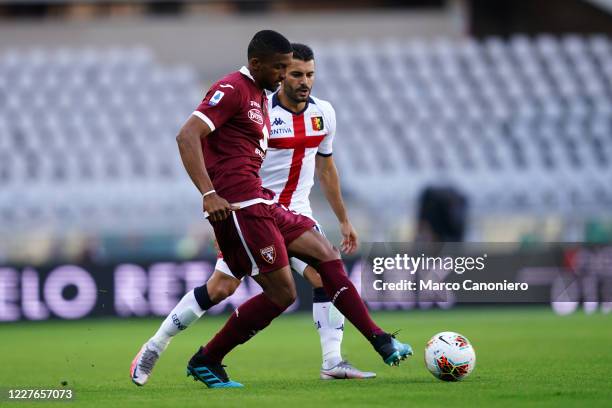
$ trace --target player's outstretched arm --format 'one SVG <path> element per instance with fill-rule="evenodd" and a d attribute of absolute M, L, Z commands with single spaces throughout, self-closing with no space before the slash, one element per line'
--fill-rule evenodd
<path fill-rule="evenodd" d="M 316 155 L 315 170 L 326 198 L 340 223 L 340 229 L 343 237 L 343 241 L 341 247 L 342 251 L 349 254 L 355 251 L 358 246 L 358 237 L 356 232 L 350 222 L 346 208 L 343 201 L 338 173 L 332 156 L 328 156 Z"/>
<path fill-rule="evenodd" d="M 176 138 L 182 162 L 192 181 L 203 196 L 203 210 L 207 212 L 211 221 L 219 221 L 223 220 L 229 216 L 231 211 L 237 209 L 215 193 L 213 185 L 207 172 L 201 146 L 202 141 L 211 131 L 208 125 L 198 118 L 191 115 L 179 132 Z"/>

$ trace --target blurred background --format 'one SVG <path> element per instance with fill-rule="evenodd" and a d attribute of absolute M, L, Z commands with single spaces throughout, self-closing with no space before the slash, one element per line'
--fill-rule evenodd
<path fill-rule="evenodd" d="M 313 94 L 334 103 L 339 127 L 333 149 L 350 215 L 363 241 L 410 241 L 415 240 L 533 243 L 546 242 L 610 243 L 612 233 L 612 0 L 504 0 L 214 1 L 124 1 L 0 0 L 0 320 L 75 318 L 96 314 L 142 315 L 167 313 L 187 287 L 198 285 L 210 274 L 214 256 L 211 228 L 201 215 L 201 198 L 182 168 L 174 136 L 214 80 L 246 63 L 246 45 L 256 30 L 274 28 L 293 40 L 311 45 L 315 51 L 317 76 Z M 337 222 L 318 189 L 311 196 L 315 215 L 334 244 L 339 242 Z"/>

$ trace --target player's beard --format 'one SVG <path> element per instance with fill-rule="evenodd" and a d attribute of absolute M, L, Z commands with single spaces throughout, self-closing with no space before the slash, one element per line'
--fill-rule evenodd
<path fill-rule="evenodd" d="M 290 89 L 288 92 L 285 88 L 285 93 L 293 102 L 298 103 L 306 102 L 308 99 L 310 95 L 310 89 L 306 87 L 302 87 L 295 89 Z M 298 93 L 301 91 L 307 91 L 303 94 L 306 96 L 302 96 Z"/>

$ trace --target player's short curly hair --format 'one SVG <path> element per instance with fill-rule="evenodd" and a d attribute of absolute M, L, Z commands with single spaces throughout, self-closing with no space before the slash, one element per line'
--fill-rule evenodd
<path fill-rule="evenodd" d="M 314 59 L 314 54 L 312 49 L 308 46 L 304 44 L 298 43 L 290 43 L 293 50 L 293 58 L 298 60 L 305 61 L 309 61 Z"/>
<path fill-rule="evenodd" d="M 254 58 L 263 58 L 277 53 L 282 54 L 292 53 L 291 43 L 281 34 L 272 30 L 263 30 L 256 33 L 249 44 L 247 53 L 249 59 Z"/>

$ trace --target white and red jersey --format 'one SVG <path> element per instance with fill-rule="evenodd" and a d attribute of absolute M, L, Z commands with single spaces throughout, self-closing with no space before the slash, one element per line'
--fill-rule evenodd
<path fill-rule="evenodd" d="M 260 170 L 263 186 L 274 192 L 276 201 L 294 211 L 312 218 L 312 213 L 309 200 L 309 194 L 314 183 L 315 161 L 316 154 L 327 156 L 332 155 L 332 144 L 336 128 L 336 122 L 335 111 L 329 102 L 311 96 L 302 112 L 294 113 L 282 106 L 276 93 L 269 100 L 269 116 L 271 128 L 266 156 Z"/>

